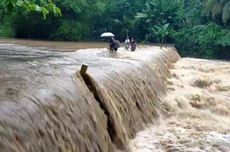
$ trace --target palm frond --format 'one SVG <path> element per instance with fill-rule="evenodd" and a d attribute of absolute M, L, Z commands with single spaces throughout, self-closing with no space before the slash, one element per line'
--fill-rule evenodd
<path fill-rule="evenodd" d="M 216 18 L 218 15 L 218 17 L 222 15 L 222 20 L 225 24 L 230 18 L 230 0 L 206 0 L 206 4 L 205 9 L 204 11 L 206 15 L 210 15 L 211 13 L 212 17 L 212 18 Z"/>
<path fill-rule="evenodd" d="M 224 5 L 222 16 L 222 19 L 225 24 L 229 19 L 230 21 L 230 0 Z"/>
<path fill-rule="evenodd" d="M 214 4 L 211 11 L 212 15 L 213 19 L 214 18 L 222 13 L 222 4 L 218 2 Z"/>
<path fill-rule="evenodd" d="M 211 12 L 212 12 L 213 7 L 217 2 L 218 4 L 218 0 L 206 0 L 205 13 L 208 14 Z"/>

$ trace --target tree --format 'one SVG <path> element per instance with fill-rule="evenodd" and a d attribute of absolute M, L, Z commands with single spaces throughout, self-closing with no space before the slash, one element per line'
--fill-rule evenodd
<path fill-rule="evenodd" d="M 211 13 L 212 17 L 215 18 L 221 17 L 223 22 L 226 23 L 230 20 L 230 0 L 207 0 L 206 5 L 205 12 L 207 13 Z"/>
<path fill-rule="evenodd" d="M 133 24 L 135 12 L 135 8 L 138 1 L 139 0 L 131 0 L 133 1 L 127 0 L 115 0 L 117 1 L 112 0 L 108 0 L 106 3 L 105 11 L 101 17 L 101 25 L 96 25 L 98 29 L 99 28 L 105 29 L 113 32 L 118 35 L 118 38 L 123 39 L 125 38 L 127 34 L 129 34 L 133 35 L 135 33 L 132 33 L 133 29 Z"/>
<path fill-rule="evenodd" d="M 54 4 L 52 0 L 2 0 L 0 4 L 0 11 L 1 9 L 4 13 L 8 13 L 11 12 L 16 9 L 19 8 L 26 12 L 29 12 L 34 11 L 42 13 L 42 14 L 45 20 L 46 18 L 46 16 L 50 13 L 52 13 L 57 16 L 61 16 L 61 10 Z"/>
<path fill-rule="evenodd" d="M 142 32 L 145 36 L 145 40 L 148 41 L 153 42 L 160 39 L 162 40 L 162 34 L 157 34 L 155 33 L 163 32 L 162 27 L 165 25 L 169 25 L 170 23 L 170 28 L 174 29 L 178 29 L 181 25 L 179 14 L 179 12 L 182 12 L 183 6 L 183 1 L 181 0 L 174 0 L 176 1 L 168 0 L 149 0 L 144 3 L 144 4 L 141 10 L 136 13 L 136 24 L 140 24 L 144 25 Z M 167 31 L 169 31 L 169 26 L 167 26 Z M 166 35 L 164 34 L 164 39 Z"/>
<path fill-rule="evenodd" d="M 62 12 L 62 18 L 57 19 L 56 23 L 57 22 L 59 23 L 58 28 L 54 30 L 51 34 L 51 38 L 53 39 L 64 40 L 85 40 L 89 39 L 92 35 L 94 35 L 95 24 L 98 24 L 102 19 L 100 15 L 104 13 L 105 7 L 105 0 L 79 0 L 81 1 L 73 0 L 63 0 L 56 3 L 61 8 Z"/>

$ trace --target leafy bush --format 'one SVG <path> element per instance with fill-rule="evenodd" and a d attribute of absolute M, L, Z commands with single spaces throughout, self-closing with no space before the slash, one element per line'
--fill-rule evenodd
<path fill-rule="evenodd" d="M 145 35 L 145 40 L 151 42 L 161 42 L 166 39 L 167 35 L 169 35 L 170 31 L 175 28 L 175 29 L 179 27 L 180 25 L 181 16 L 183 16 L 183 4 L 182 0 L 173 1 L 169 0 L 152 0 L 144 2 L 142 8 L 142 9 L 136 13 L 135 20 L 136 20 L 136 24 L 142 24 L 144 25 L 141 30 L 145 32 L 140 33 Z"/>
<path fill-rule="evenodd" d="M 4 18 L 3 16 L 0 20 L 0 37 L 11 37 L 15 36 L 15 32 L 12 25 L 12 17 L 10 16 L 5 16 Z"/>
<path fill-rule="evenodd" d="M 29 38 L 38 39 L 42 39 L 46 38 L 46 39 L 50 38 L 50 33 L 58 28 L 59 24 L 58 19 L 52 16 L 48 16 L 47 20 L 44 20 L 43 16 L 39 15 L 41 14 L 37 12 L 32 12 L 34 13 L 27 14 L 21 13 L 17 13 L 14 18 L 13 24 L 15 31 L 15 36 L 19 38 Z"/>
<path fill-rule="evenodd" d="M 53 33 L 51 37 L 54 39 L 61 40 L 69 40 L 73 41 L 74 40 L 82 40 L 86 39 L 86 38 L 89 33 L 89 26 L 79 22 L 75 21 L 63 20 L 60 27 Z"/>
<path fill-rule="evenodd" d="M 176 47 L 179 49 L 182 56 L 190 56 L 206 58 L 222 58 L 229 59 L 230 43 L 230 29 L 226 28 L 224 28 L 218 25 L 213 23 L 210 23 L 206 25 L 197 25 L 193 27 L 189 27 L 181 29 L 179 32 L 174 33 L 175 43 L 176 41 Z"/>
<path fill-rule="evenodd" d="M 0 37 L 13 37 L 14 35 L 14 30 L 10 27 L 12 26 L 6 25 L 2 25 L 4 26 L 0 26 Z"/>

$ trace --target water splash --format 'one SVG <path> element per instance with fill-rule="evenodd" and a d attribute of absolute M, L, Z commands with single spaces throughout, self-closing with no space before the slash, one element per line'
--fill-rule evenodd
<path fill-rule="evenodd" d="M 230 117 L 229 113 L 230 109 L 230 88 L 229 90 L 230 82 L 228 79 L 230 75 L 230 62 L 185 58 L 183 58 L 175 64 L 173 69 L 171 71 L 171 77 L 167 79 L 167 89 L 168 87 L 167 96 L 161 97 L 162 103 L 162 111 L 164 114 L 161 118 L 159 124 L 151 126 L 144 131 L 138 133 L 135 139 L 130 141 L 129 146 L 131 150 L 136 152 L 143 151 L 201 151 L 209 152 L 218 151 L 225 152 L 230 151 L 230 137 Z"/>

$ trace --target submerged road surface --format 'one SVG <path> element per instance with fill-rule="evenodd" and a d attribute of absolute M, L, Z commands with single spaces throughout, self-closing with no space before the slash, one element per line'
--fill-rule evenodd
<path fill-rule="evenodd" d="M 88 49 L 75 51 L 72 47 L 65 52 L 67 50 L 60 47 L 56 48 L 42 47 L 30 47 L 23 45 L 11 44 L 5 43 L 0 45 L 0 152 L 66 152 L 98 152 L 129 151 L 128 146 L 128 141 L 135 137 L 135 133 L 141 130 L 148 124 L 157 122 L 161 113 L 161 104 L 160 97 L 164 96 L 166 91 L 166 77 L 169 76 L 169 69 L 172 62 L 176 62 L 179 58 L 175 48 L 171 47 L 161 49 L 158 47 L 143 47 L 134 52 L 127 51 L 121 48 L 117 53 L 111 53 L 104 49 Z M 82 64 L 87 64 L 88 68 L 87 73 L 83 75 L 79 72 Z"/>
<path fill-rule="evenodd" d="M 161 49 L 155 46 L 144 46 L 133 52 L 127 51 L 121 48 L 117 53 L 111 53 L 104 49 L 90 49 L 78 50 L 79 46 L 73 43 L 52 43 L 38 42 L 33 45 L 29 42 L 31 47 L 18 44 L 25 44 L 29 41 L 13 42 L 14 44 L 5 41 L 0 44 L 0 152 L 7 152 L 92 152 L 131 151 L 135 152 L 162 151 L 195 151 L 222 151 L 230 152 L 230 80 L 230 66 L 229 62 L 184 58 L 180 60 L 175 48 L 169 47 Z M 82 64 L 88 65 L 87 73 L 83 76 L 79 71 Z"/>

